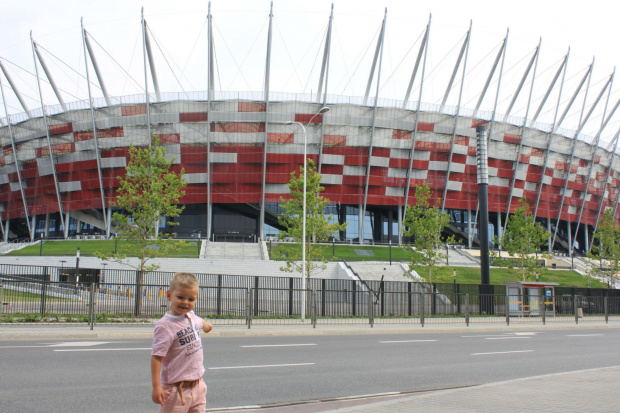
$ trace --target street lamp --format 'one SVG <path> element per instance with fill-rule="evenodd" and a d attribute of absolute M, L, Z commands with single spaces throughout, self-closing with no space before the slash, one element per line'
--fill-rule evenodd
<path fill-rule="evenodd" d="M 76 279 L 76 287 L 79 281 L 79 270 L 80 252 L 80 248 L 78 247 L 76 251 L 76 273 L 75 271 Z"/>
<path fill-rule="evenodd" d="M 102 271 L 101 278 L 100 282 L 103 284 L 104 283 L 105 269 L 105 267 L 109 264 L 105 263 L 100 264 L 102 265 Z"/>
<path fill-rule="evenodd" d="M 306 273 L 305 275 L 306 267 L 306 218 L 307 176 L 307 134 L 306 129 L 302 123 L 293 121 L 289 121 L 284 123 L 287 125 L 297 124 L 302 128 L 303 134 L 304 151 L 303 162 L 304 166 L 303 179 L 303 189 L 302 212 L 303 215 L 302 220 L 302 291 L 303 289 L 301 304 L 301 317 L 302 323 L 305 319 L 305 312 L 306 298 L 305 294 L 306 290 Z M 313 115 L 307 123 L 308 126 L 315 117 L 328 111 L 329 111 L 329 107 L 323 106 L 317 113 Z"/>

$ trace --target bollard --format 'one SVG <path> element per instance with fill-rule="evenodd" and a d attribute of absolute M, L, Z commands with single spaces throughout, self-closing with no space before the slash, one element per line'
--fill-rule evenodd
<path fill-rule="evenodd" d="M 539 294 L 539 302 L 540 300 L 539 307 L 541 308 L 541 312 L 542 320 L 543 325 L 546 325 L 546 297 L 544 291 L 545 290 L 541 288 Z"/>
<path fill-rule="evenodd" d="M 578 324 L 578 319 L 577 296 L 573 296 L 573 303 L 574 309 L 575 323 Z"/>

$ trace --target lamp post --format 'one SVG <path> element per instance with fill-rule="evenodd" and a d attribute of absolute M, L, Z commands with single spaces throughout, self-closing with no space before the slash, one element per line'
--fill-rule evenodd
<path fill-rule="evenodd" d="M 109 264 L 105 263 L 100 264 L 102 265 L 102 271 L 101 278 L 100 282 L 103 284 L 104 283 L 105 269 L 105 267 Z"/>
<path fill-rule="evenodd" d="M 454 290 L 456 293 L 456 270 L 457 269 L 453 268 L 453 280 Z"/>
<path fill-rule="evenodd" d="M 307 134 L 306 129 L 302 123 L 298 122 L 289 121 L 284 123 L 287 125 L 297 124 L 302 128 L 303 134 L 304 151 L 303 154 L 303 164 L 304 168 L 303 175 L 303 183 L 302 216 L 302 288 L 301 313 L 301 318 L 302 322 L 305 321 L 305 312 L 306 298 L 305 294 L 307 286 L 306 285 L 306 217 L 307 209 L 306 205 L 307 191 Z M 328 111 L 329 111 L 329 107 L 323 106 L 317 113 L 313 115 L 307 123 L 308 126 L 315 117 Z"/>
<path fill-rule="evenodd" d="M 79 281 L 79 270 L 80 252 L 80 248 L 78 247 L 76 251 L 76 273 L 75 271 L 76 279 L 76 287 Z"/>

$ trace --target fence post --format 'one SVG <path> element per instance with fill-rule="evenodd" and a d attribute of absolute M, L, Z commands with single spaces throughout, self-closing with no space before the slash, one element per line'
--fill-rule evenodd
<path fill-rule="evenodd" d="M 573 298 L 574 315 L 575 319 L 575 323 L 578 324 L 578 317 L 577 304 L 577 295 L 574 295 Z"/>
<path fill-rule="evenodd" d="M 508 293 L 507 292 L 505 298 L 506 302 L 505 307 L 505 311 L 506 323 L 508 327 L 510 324 L 510 297 Z"/>
<path fill-rule="evenodd" d="M 542 320 L 543 325 L 546 325 L 546 297 L 545 292 L 543 288 L 540 288 L 539 295 L 539 307 L 541 308 L 541 312 Z"/>
<path fill-rule="evenodd" d="M 222 275 L 218 275 L 217 280 L 217 297 L 216 310 L 218 315 L 221 315 L 221 311 L 222 293 Z"/>
<path fill-rule="evenodd" d="M 356 282 L 352 280 L 352 315 L 355 316 L 356 316 L 356 310 L 357 288 L 357 284 Z"/>
<path fill-rule="evenodd" d="M 469 327 L 470 310 L 469 301 L 469 293 L 465 294 L 465 313 L 466 325 Z"/>
<path fill-rule="evenodd" d="M 0 283 L 0 317 L 3 313 L 4 307 L 4 284 L 2 283 Z"/>
<path fill-rule="evenodd" d="M 369 323 L 371 328 L 374 327 L 373 300 L 373 294 L 371 290 L 369 290 L 368 293 L 368 313 Z"/>
<path fill-rule="evenodd" d="M 259 277 L 255 275 L 255 284 L 253 302 L 254 312 L 253 316 L 258 316 L 259 312 Z"/>
<path fill-rule="evenodd" d="M 322 279 L 321 282 L 322 295 L 321 298 L 321 312 L 322 316 L 325 316 L 326 304 L 326 279 Z"/>
<path fill-rule="evenodd" d="M 135 286 L 135 294 L 134 301 L 135 299 L 134 308 L 134 316 L 137 316 L 136 317 L 140 315 L 140 310 L 142 297 L 141 286 L 141 271 L 137 270 L 139 271 L 136 271 Z"/>
<path fill-rule="evenodd" d="M 288 308 L 289 316 L 293 316 L 293 308 L 294 288 L 294 280 L 291 276 L 289 279 L 289 293 Z"/>
<path fill-rule="evenodd" d="M 43 315 L 45 314 L 46 300 L 47 281 L 48 267 L 44 267 L 43 270 L 43 278 L 41 288 L 41 303 L 40 314 Z"/>
<path fill-rule="evenodd" d="M 316 292 L 313 288 L 311 291 L 311 320 L 313 328 L 316 328 L 317 317 Z"/>
<path fill-rule="evenodd" d="M 421 292 L 423 293 L 420 293 L 420 305 L 419 303 L 420 309 L 420 319 L 421 327 L 424 327 L 425 320 L 424 316 L 425 298 L 425 293 Z"/>
<path fill-rule="evenodd" d="M 608 304 L 608 296 L 605 296 L 604 298 L 604 302 L 605 320 L 606 324 L 608 324 L 609 309 Z"/>
<path fill-rule="evenodd" d="M 90 330 L 94 330 L 93 329 L 95 322 L 94 298 L 95 283 L 91 282 L 89 290 L 90 290 L 89 303 L 89 318 Z"/>
<path fill-rule="evenodd" d="M 252 298 L 252 290 L 253 289 L 249 288 L 246 291 L 246 323 L 249 329 L 251 328 L 252 314 L 252 302 L 251 304 Z"/>
<path fill-rule="evenodd" d="M 407 285 L 407 290 L 408 294 L 407 301 L 407 314 L 408 316 L 412 316 L 412 284 L 410 281 Z"/>

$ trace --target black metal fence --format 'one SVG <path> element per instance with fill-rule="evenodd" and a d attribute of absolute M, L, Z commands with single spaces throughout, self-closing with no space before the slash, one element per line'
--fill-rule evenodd
<path fill-rule="evenodd" d="M 620 321 L 620 290 L 555 288 L 555 296 L 533 296 L 508 296 L 504 285 L 497 285 L 481 294 L 480 286 L 450 283 L 432 285 L 414 282 L 362 281 L 333 279 L 311 279 L 307 290 L 302 290 L 300 278 L 196 274 L 199 280 L 199 298 L 194 312 L 219 324 L 241 324 L 249 327 L 253 324 L 296 324 L 307 317 L 313 324 L 348 323 L 366 324 L 385 323 L 417 324 L 436 323 L 541 323 L 599 321 Z M 0 323 L 41 321 L 46 322 L 105 322 L 155 322 L 169 308 L 165 293 L 173 273 L 165 272 L 140 273 L 135 271 L 86 269 L 13 265 L 0 265 Z"/>

